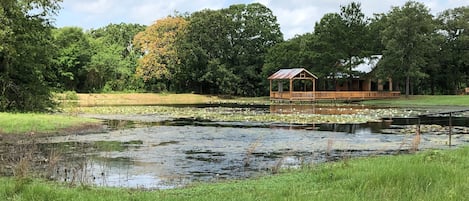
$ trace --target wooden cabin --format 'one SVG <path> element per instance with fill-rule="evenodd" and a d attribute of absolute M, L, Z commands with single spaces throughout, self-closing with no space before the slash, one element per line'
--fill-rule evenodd
<path fill-rule="evenodd" d="M 270 99 L 273 101 L 305 101 L 328 100 L 354 100 L 377 99 L 400 97 L 400 92 L 392 91 L 392 79 L 388 83 L 389 91 L 384 91 L 384 83 L 380 80 L 377 81 L 377 90 L 372 90 L 372 81 L 370 78 L 362 79 L 353 79 L 351 83 L 353 86 L 335 85 L 335 91 L 316 91 L 316 84 L 318 77 L 303 68 L 294 68 L 292 69 L 282 69 L 273 74 L 268 78 L 270 81 Z"/>

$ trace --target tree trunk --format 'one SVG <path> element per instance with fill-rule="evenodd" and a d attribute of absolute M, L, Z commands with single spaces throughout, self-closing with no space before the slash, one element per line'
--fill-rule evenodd
<path fill-rule="evenodd" d="M 406 82 L 405 97 L 407 98 L 409 97 L 410 87 L 410 77 L 408 74 L 406 77 Z"/>

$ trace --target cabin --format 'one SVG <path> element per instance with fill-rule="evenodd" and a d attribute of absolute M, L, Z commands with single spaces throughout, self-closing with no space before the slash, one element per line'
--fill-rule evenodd
<path fill-rule="evenodd" d="M 303 68 L 294 68 L 290 69 L 281 69 L 275 73 L 268 77 L 270 84 L 270 99 L 273 101 L 306 101 L 329 100 L 344 100 L 348 101 L 355 100 L 378 99 L 389 98 L 395 98 L 400 96 L 400 92 L 393 91 L 392 80 L 390 79 L 386 82 L 379 80 L 374 81 L 370 76 L 358 77 L 352 77 L 349 82 L 345 81 L 335 84 L 333 91 L 323 90 L 319 91 L 316 88 L 318 77 L 312 73 Z M 386 92 L 385 85 L 388 87 Z"/>

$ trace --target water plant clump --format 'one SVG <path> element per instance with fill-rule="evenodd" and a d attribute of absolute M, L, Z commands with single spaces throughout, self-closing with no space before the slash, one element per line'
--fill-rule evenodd
<path fill-rule="evenodd" d="M 229 121 L 252 122 L 265 122 L 306 124 L 323 123 L 361 123 L 381 121 L 382 117 L 405 117 L 419 114 L 418 111 L 391 108 L 383 109 L 371 109 L 367 108 L 361 109 L 355 109 L 352 111 L 340 112 L 343 114 L 321 114 L 309 113 L 298 110 L 294 110 L 288 113 L 283 113 L 271 112 L 266 109 L 262 109 L 253 107 L 249 108 L 215 107 L 181 107 L 159 106 L 121 106 L 117 107 L 107 106 L 102 106 L 98 107 L 79 107 L 72 110 L 79 113 L 94 114 L 119 114 L 123 115 L 140 114 L 154 114 L 176 118 L 190 118 L 213 121 Z"/>

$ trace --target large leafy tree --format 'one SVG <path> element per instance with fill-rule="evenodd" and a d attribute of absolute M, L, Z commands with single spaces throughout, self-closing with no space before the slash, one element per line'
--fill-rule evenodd
<path fill-rule="evenodd" d="M 225 85 L 220 85 L 220 83 L 224 83 L 237 84 L 236 77 L 233 73 L 225 64 L 229 61 L 228 54 L 230 45 L 228 40 L 230 20 L 219 10 L 204 10 L 191 14 L 187 42 L 192 48 L 192 52 L 187 54 L 192 62 L 192 66 L 185 68 L 193 72 L 191 78 L 198 86 L 199 84 L 198 91 L 201 93 L 233 93 L 236 87 L 229 87 Z"/>
<path fill-rule="evenodd" d="M 45 79 L 49 72 L 48 66 L 50 66 L 52 58 L 51 29 L 50 20 L 49 16 L 55 13 L 59 8 L 59 4 L 60 0 L 3 0 L 0 4 L 0 111 L 9 111 L 13 110 L 22 111 L 40 111 L 52 107 L 52 102 L 50 99 L 50 89 L 48 84 Z"/>
<path fill-rule="evenodd" d="M 283 41 L 283 37 L 276 19 L 271 10 L 263 5 L 258 3 L 254 3 L 247 5 L 233 5 L 224 11 L 232 23 L 228 37 L 230 46 L 229 56 L 230 60 L 228 65 L 233 66 L 233 72 L 239 77 L 241 82 L 239 86 L 236 94 L 241 95 L 259 95 L 261 92 L 260 86 L 265 77 L 261 77 L 262 67 L 264 64 L 264 56 L 267 52 L 269 48 L 278 43 Z"/>
<path fill-rule="evenodd" d="M 343 33 L 345 37 L 342 42 L 342 46 L 339 47 L 344 53 L 346 55 L 345 62 L 348 74 L 351 81 L 353 74 L 353 68 L 363 62 L 361 58 L 363 58 L 366 54 L 366 50 L 367 38 L 366 36 L 368 23 L 363 12 L 361 10 L 361 4 L 356 2 L 352 2 L 346 6 L 341 6 L 341 10 L 340 15 L 344 24 L 344 28 Z M 358 90 L 356 89 L 350 89 L 353 90 Z"/>
<path fill-rule="evenodd" d="M 341 6 L 341 13 L 331 13 L 327 14 L 316 24 L 314 33 L 318 38 L 317 48 L 320 55 L 319 59 L 324 60 L 324 65 L 331 70 L 328 72 L 335 77 L 338 72 L 343 73 L 348 73 L 350 78 L 352 78 L 353 70 L 358 64 L 362 63 L 362 58 L 366 56 L 368 47 L 366 46 L 368 37 L 367 36 L 367 30 L 368 22 L 361 10 L 361 3 L 352 2 L 349 5 Z"/>
<path fill-rule="evenodd" d="M 142 84 L 141 79 L 139 79 L 134 76 L 136 71 L 137 61 L 140 56 L 137 49 L 134 47 L 132 42 L 135 35 L 145 29 L 145 25 L 120 23 L 122 24 L 110 24 L 104 27 L 89 31 L 88 34 L 91 38 L 91 45 L 94 53 L 91 58 L 91 61 L 87 64 L 86 69 L 87 78 L 86 81 L 86 88 L 91 91 L 111 91 L 134 90 L 140 89 Z"/>
<path fill-rule="evenodd" d="M 86 75 L 86 66 L 90 61 L 93 54 L 89 38 L 83 31 L 83 29 L 78 27 L 64 27 L 53 31 L 55 49 L 57 49 L 57 54 L 54 59 L 54 67 L 56 78 L 57 79 L 51 80 L 56 83 L 57 90 L 69 90 L 74 91 L 87 92 L 85 85 Z"/>
<path fill-rule="evenodd" d="M 260 86 L 264 78 L 261 73 L 264 62 L 264 56 L 270 47 L 283 40 L 282 34 L 278 24 L 270 9 L 258 3 L 246 5 L 242 4 L 237 5 L 233 5 L 228 8 L 219 10 L 205 10 L 191 14 L 190 20 L 189 33 L 188 39 L 191 43 L 200 50 L 200 58 L 204 58 L 207 64 L 199 80 L 202 90 L 206 92 L 242 95 L 259 95 L 263 90 Z"/>
<path fill-rule="evenodd" d="M 440 23 L 440 35 L 444 36 L 444 41 L 441 46 L 441 50 L 436 57 L 440 59 L 441 67 L 441 71 L 438 71 L 435 75 L 438 79 L 436 84 L 448 90 L 442 92 L 452 94 L 457 93 L 463 87 L 469 86 L 469 6 L 462 7 L 446 10 L 438 16 L 438 20 Z"/>
<path fill-rule="evenodd" d="M 134 43 L 137 48 L 140 49 L 143 56 L 138 62 L 136 73 L 146 81 L 159 80 L 167 81 L 168 86 L 172 80 L 176 78 L 178 74 L 183 73 L 180 71 L 181 59 L 178 53 L 179 42 L 184 40 L 187 30 L 188 22 L 185 18 L 178 16 L 171 16 L 166 18 L 158 20 L 144 31 L 137 34 L 134 39 Z"/>
<path fill-rule="evenodd" d="M 382 41 L 385 47 L 383 57 L 379 63 L 380 69 L 382 76 L 392 77 L 395 80 L 404 80 L 405 84 L 405 93 L 407 97 L 410 93 L 411 80 L 416 81 L 426 76 L 422 70 L 427 64 L 426 56 L 429 44 L 429 37 L 435 30 L 434 22 L 428 8 L 426 8 L 424 4 L 412 1 L 408 1 L 403 7 L 394 7 L 387 15 L 387 25 L 382 34 Z"/>

